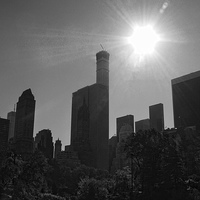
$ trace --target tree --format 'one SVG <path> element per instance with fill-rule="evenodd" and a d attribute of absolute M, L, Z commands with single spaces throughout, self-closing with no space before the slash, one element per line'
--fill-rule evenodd
<path fill-rule="evenodd" d="M 41 193 L 46 192 L 47 188 L 46 180 L 45 178 L 45 174 L 47 171 L 49 166 L 48 165 L 47 160 L 41 152 L 37 151 L 36 150 L 28 161 L 24 161 L 22 168 L 22 170 L 19 175 L 14 185 L 13 198 L 14 199 L 18 200 L 19 199 L 31 199 L 35 200 Z"/>
<path fill-rule="evenodd" d="M 128 158 L 132 159 L 134 167 L 133 175 L 135 184 L 137 179 L 139 182 L 138 187 L 133 188 L 135 192 L 141 191 L 143 198 L 152 199 L 157 199 L 161 198 L 163 192 L 167 195 L 162 199 L 172 199 L 172 196 L 176 194 L 173 193 L 179 194 L 183 193 L 186 197 L 186 188 L 184 184 L 184 169 L 183 160 L 180 148 L 180 143 L 178 146 L 175 141 L 171 140 L 168 134 L 160 133 L 152 129 L 150 130 L 137 132 L 136 134 L 132 134 L 128 140 L 127 140 L 125 149 L 127 153 Z M 179 196 L 175 196 L 180 199 L 184 197 L 179 195 Z"/>
<path fill-rule="evenodd" d="M 106 187 L 105 182 L 101 180 L 97 180 L 93 178 L 88 178 L 88 177 L 83 179 L 79 182 L 78 199 L 79 200 L 86 200 L 90 199 L 95 200 L 106 200 L 108 195 L 108 191 Z"/>
<path fill-rule="evenodd" d="M 115 173 L 114 178 L 114 182 L 115 182 L 113 195 L 115 198 L 113 199 L 128 199 L 129 197 L 131 186 L 131 172 L 129 167 L 126 167 L 121 170 L 119 170 Z"/>
<path fill-rule="evenodd" d="M 65 198 L 50 194 L 46 193 L 44 195 L 43 193 L 40 197 L 40 200 L 67 200 Z"/>
<path fill-rule="evenodd" d="M 131 134 L 129 138 L 127 139 L 125 147 L 125 151 L 127 152 L 127 158 L 131 159 L 132 161 L 132 168 L 133 168 L 132 172 L 134 188 L 133 188 L 135 192 L 139 192 L 141 189 L 144 193 L 148 193 L 150 196 L 153 190 L 153 189 L 157 184 L 160 171 L 160 166 L 162 155 L 162 150 L 164 143 L 164 141 L 162 135 L 158 132 L 156 132 L 153 128 L 152 130 L 144 131 L 140 131 L 135 134 Z"/>
<path fill-rule="evenodd" d="M 8 151 L 6 157 L 3 161 L 0 170 L 0 196 L 3 194 L 12 195 L 13 187 L 16 183 L 16 181 L 20 175 L 21 171 L 22 172 L 24 161 L 12 151 Z"/>

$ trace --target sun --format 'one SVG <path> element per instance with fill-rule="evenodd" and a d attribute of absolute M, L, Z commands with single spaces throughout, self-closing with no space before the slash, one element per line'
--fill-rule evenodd
<path fill-rule="evenodd" d="M 151 25 L 146 25 L 148 26 L 135 26 L 134 31 L 133 29 L 133 34 L 132 36 L 128 38 L 128 43 L 132 45 L 136 54 L 142 55 L 151 54 L 154 52 L 155 48 L 155 47 L 157 43 L 160 39 L 159 35 L 156 32 Z"/>

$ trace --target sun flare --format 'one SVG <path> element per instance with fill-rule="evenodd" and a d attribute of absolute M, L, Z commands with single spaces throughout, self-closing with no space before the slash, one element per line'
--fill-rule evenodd
<path fill-rule="evenodd" d="M 153 27 L 149 25 L 147 26 L 136 26 L 134 29 L 133 34 L 132 36 L 128 38 L 128 43 L 132 45 L 136 54 L 143 55 L 150 54 L 154 52 L 155 47 L 157 43 L 160 39 L 159 35 L 156 32 L 153 28 Z"/>

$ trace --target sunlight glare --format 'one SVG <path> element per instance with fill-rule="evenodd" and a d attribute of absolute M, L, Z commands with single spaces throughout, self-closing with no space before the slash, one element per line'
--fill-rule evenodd
<path fill-rule="evenodd" d="M 133 45 L 133 46 L 135 53 L 139 54 L 140 55 L 144 55 L 153 53 L 156 45 L 157 43 L 160 39 L 159 35 L 156 33 L 152 26 L 148 25 L 143 27 L 137 26 L 134 28 L 134 32 L 132 36 L 128 38 L 128 42 Z"/>

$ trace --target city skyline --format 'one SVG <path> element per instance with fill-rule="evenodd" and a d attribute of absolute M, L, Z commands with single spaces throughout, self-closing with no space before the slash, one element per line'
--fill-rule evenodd
<path fill-rule="evenodd" d="M 51 129 L 54 141 L 60 138 L 64 146 L 70 143 L 72 93 L 85 86 L 90 85 L 95 81 L 95 73 L 96 67 L 95 54 L 103 49 L 100 44 L 110 53 L 110 130 L 110 137 L 116 134 L 116 118 L 127 115 L 134 115 L 135 122 L 148 117 L 148 107 L 161 102 L 164 106 L 165 127 L 173 127 L 173 117 L 171 79 L 199 70 L 200 56 L 200 42 L 199 38 L 200 26 L 198 22 L 200 17 L 198 10 L 200 4 L 198 0 L 160 1 L 153 0 L 147 1 L 127 1 L 123 3 L 119 1 L 107 1 L 86 0 L 82 2 L 77 0 L 63 1 L 37 1 L 27 2 L 22 0 L 8 1 L 3 0 L 0 13 L 2 25 L 0 52 L 0 89 L 1 93 L 0 116 L 5 119 L 8 112 L 12 111 L 21 93 L 30 87 L 36 100 L 34 136 L 42 129 Z M 123 43 L 122 38 L 131 34 L 130 22 L 140 21 L 144 14 L 150 16 L 152 20 L 157 19 L 156 28 L 169 40 L 157 44 L 158 57 L 148 58 L 138 66 L 130 57 L 130 47 Z M 166 1 L 167 8 L 162 7 Z"/>

